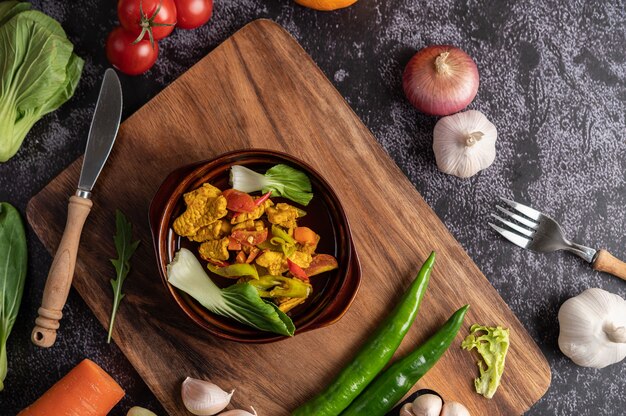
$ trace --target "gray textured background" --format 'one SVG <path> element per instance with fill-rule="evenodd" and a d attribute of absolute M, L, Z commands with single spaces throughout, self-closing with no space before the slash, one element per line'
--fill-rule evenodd
<path fill-rule="evenodd" d="M 528 329 L 550 362 L 553 374 L 552 386 L 546 396 L 527 413 L 531 415 L 626 415 L 626 377 L 625 362 L 600 370 L 578 368 L 558 351 L 558 324 L 556 315 L 561 302 L 589 287 L 600 287 L 626 297 L 626 284 L 618 279 L 594 272 L 578 258 L 563 254 L 537 255 L 519 250 L 491 233 L 485 224 L 499 194 L 533 204 L 558 218 L 572 237 L 590 245 L 603 246 L 626 259 L 626 47 L 626 1 L 552 1 L 532 3 L 512 0 L 462 1 L 360 0 L 355 6 L 339 12 L 322 13 L 304 9 L 287 0 L 216 0 L 214 19 L 206 26 L 194 31 L 178 31 L 162 43 L 160 60 L 148 74 L 136 78 L 122 77 L 126 118 L 203 56 L 247 22 L 265 16 L 281 24 L 298 39 L 420 191 Z M 135 403 L 164 414 L 149 391 L 115 345 L 106 345 L 106 333 L 73 290 L 64 312 L 63 330 L 54 348 L 45 351 L 31 346 L 29 337 L 51 258 L 29 229 L 30 267 L 22 309 L 8 346 L 9 368 L 5 391 L 0 394 L 0 415 L 12 415 L 35 399 L 86 355 L 111 373 L 129 393 L 112 414 L 121 415 Z M 59 19 L 86 65 L 82 81 L 73 100 L 35 125 L 17 156 L 0 167 L 0 199 L 15 204 L 23 214 L 27 200 L 82 153 L 101 75 L 106 65 L 102 44 L 108 31 L 116 24 L 114 1 L 34 1 L 35 7 Z M 457 44 L 475 58 L 482 78 L 479 93 L 471 107 L 483 111 L 498 127 L 497 159 L 492 167 L 468 181 L 438 173 L 431 148 L 431 133 L 436 119 L 419 114 L 404 100 L 400 83 L 402 69 L 415 50 L 432 43 Z"/>

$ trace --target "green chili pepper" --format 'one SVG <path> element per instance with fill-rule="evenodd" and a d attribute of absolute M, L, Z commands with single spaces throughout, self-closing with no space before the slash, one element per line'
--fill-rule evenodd
<path fill-rule="evenodd" d="M 337 416 L 355 399 L 385 366 L 394 354 L 415 319 L 422 299 L 427 289 L 431 271 L 435 260 L 435 253 L 433 252 L 424 264 L 418 275 L 400 301 L 391 313 L 380 325 L 371 337 L 358 353 L 351 363 L 347 365 L 333 382 L 319 395 L 301 406 L 292 413 L 293 416 Z"/>
<path fill-rule="evenodd" d="M 375 379 L 350 405 L 340 416 L 383 416 L 390 411 L 426 372 L 430 370 L 449 347 L 459 330 L 469 306 L 465 305 L 454 313 L 442 327 L 430 338 L 407 356 L 397 361 Z"/>
<path fill-rule="evenodd" d="M 258 273 L 255 266 L 250 264 L 245 263 L 239 264 L 235 264 L 223 267 L 218 267 L 213 265 L 209 263 L 207 266 L 210 271 L 220 276 L 228 278 L 236 278 L 244 276 L 249 276 L 255 279 L 259 279 Z"/>

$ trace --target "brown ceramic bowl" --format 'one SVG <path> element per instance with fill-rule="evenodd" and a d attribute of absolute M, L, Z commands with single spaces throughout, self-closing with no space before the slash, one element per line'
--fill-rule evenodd
<path fill-rule="evenodd" d="M 288 312 L 296 327 L 296 334 L 330 325 L 339 320 L 349 308 L 360 285 L 361 270 L 359 261 L 355 251 L 347 218 L 336 194 L 322 176 L 307 164 L 286 154 L 267 150 L 247 150 L 227 153 L 210 160 L 177 169 L 168 176 L 158 190 L 151 203 L 149 216 L 155 251 L 162 280 L 181 309 L 199 326 L 214 335 L 229 340 L 248 343 L 261 343 L 278 341 L 287 337 L 268 332 L 260 331 L 227 318 L 211 313 L 188 295 L 169 284 L 166 277 L 166 267 L 178 249 L 185 246 L 197 255 L 198 244 L 176 235 L 172 229 L 173 220 L 185 210 L 182 195 L 208 182 L 221 189 L 228 189 L 229 169 L 233 164 L 242 165 L 262 173 L 275 164 L 284 163 L 307 173 L 313 186 L 314 197 L 307 207 L 302 207 L 308 214 L 299 221 L 299 225 L 308 226 L 322 236 L 316 252 L 334 255 L 340 265 L 338 269 L 312 277 L 313 292 L 308 301 Z M 206 271 L 221 288 L 230 285 L 234 282 Z M 271 198 L 277 203 L 283 198 Z"/>

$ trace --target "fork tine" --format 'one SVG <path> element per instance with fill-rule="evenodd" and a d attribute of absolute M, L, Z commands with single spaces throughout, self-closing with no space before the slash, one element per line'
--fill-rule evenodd
<path fill-rule="evenodd" d="M 514 244 L 518 246 L 523 248 L 527 248 L 531 240 L 528 239 L 512 232 L 501 228 L 492 223 L 488 223 L 492 228 L 502 236 Z"/>
<path fill-rule="evenodd" d="M 495 218 L 515 231 L 528 237 L 532 237 L 534 233 L 534 231 L 529 230 L 518 225 L 512 222 L 506 220 L 495 214 L 491 214 L 491 216 Z"/>
<path fill-rule="evenodd" d="M 505 214 L 519 222 L 525 226 L 530 228 L 535 229 L 538 227 L 538 223 L 535 223 L 535 222 L 516 214 L 500 206 L 496 206 L 496 208 Z"/>
<path fill-rule="evenodd" d="M 501 197 L 499 198 L 514 209 L 519 212 L 528 217 L 537 221 L 539 221 L 542 215 L 542 213 L 534 209 L 511 200 Z"/>

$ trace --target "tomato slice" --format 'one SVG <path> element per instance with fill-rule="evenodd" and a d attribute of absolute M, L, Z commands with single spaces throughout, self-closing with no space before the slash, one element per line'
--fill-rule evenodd
<path fill-rule="evenodd" d="M 256 207 L 255 203 L 253 199 L 249 194 L 233 189 L 229 189 L 224 191 L 223 191 L 222 195 L 226 198 L 227 202 L 227 209 L 238 213 L 243 212 L 249 213 L 253 211 Z"/>
<path fill-rule="evenodd" d="M 236 230 L 231 233 L 231 239 L 234 240 L 242 245 L 251 246 L 255 246 L 262 243 L 267 240 L 268 234 L 267 227 L 261 231 Z"/>

